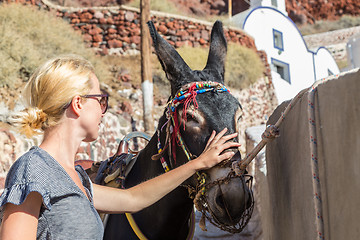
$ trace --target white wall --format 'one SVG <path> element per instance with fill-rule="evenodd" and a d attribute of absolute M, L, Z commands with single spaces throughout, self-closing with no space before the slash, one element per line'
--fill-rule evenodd
<path fill-rule="evenodd" d="M 296 25 L 288 17 L 278 10 L 271 7 L 259 7 L 252 10 L 248 15 L 243 25 L 243 30 L 254 38 L 257 49 L 264 50 L 267 54 L 268 62 L 272 70 L 272 76 L 274 85 L 279 102 L 290 99 L 296 95 L 299 91 L 312 85 L 317 80 L 329 76 L 329 70 L 334 74 L 339 74 L 339 69 L 334 59 L 330 53 L 326 48 L 322 47 L 315 52 L 309 51 L 303 38 Z M 274 59 L 283 64 L 288 64 L 290 77 L 289 82 L 284 81 L 277 72 L 276 68 L 272 61 Z M 282 36 L 283 48 L 280 50 L 274 46 L 274 30 L 280 32 Z M 271 0 L 264 1 L 261 4 L 271 3 Z"/>
<path fill-rule="evenodd" d="M 317 50 L 317 51 L 314 56 L 315 62 L 316 76 L 316 80 L 330 76 L 329 75 L 329 71 L 335 75 L 340 73 L 338 72 L 340 72 L 338 67 L 334 59 L 331 54 L 326 48 L 322 47 Z"/>
<path fill-rule="evenodd" d="M 284 95 L 288 96 L 289 91 L 292 92 L 297 92 L 312 85 L 314 81 L 314 77 L 313 54 L 308 51 L 304 41 L 300 33 L 292 21 L 278 11 L 266 7 L 262 7 L 253 10 L 248 16 L 242 29 L 254 38 L 257 49 L 264 50 L 267 54 L 269 64 L 271 64 L 271 60 L 272 58 L 289 64 L 291 86 L 290 84 L 288 91 Z M 273 36 L 273 29 L 282 32 L 283 40 L 283 45 L 284 51 L 280 51 L 274 47 Z"/>
<path fill-rule="evenodd" d="M 277 72 L 272 71 L 271 73 L 272 75 L 272 82 L 274 86 L 275 92 L 275 94 L 278 100 L 279 105 L 280 104 L 284 101 L 291 99 L 299 92 L 296 88 L 292 87 L 289 83 L 283 80 Z"/>

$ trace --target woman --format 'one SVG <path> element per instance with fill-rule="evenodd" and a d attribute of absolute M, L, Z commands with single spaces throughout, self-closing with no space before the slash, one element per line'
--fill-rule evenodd
<path fill-rule="evenodd" d="M 20 127 L 20 131 L 29 137 L 43 131 L 44 135 L 43 140 L 39 147 L 33 147 L 16 161 L 11 168 L 6 179 L 5 189 L 0 198 L 0 207 L 2 218 L 0 233 L 0 239 L 102 239 L 103 233 L 103 226 L 96 211 L 110 213 L 136 212 L 154 203 L 171 191 L 197 171 L 209 168 L 224 160 L 232 157 L 232 152 L 222 152 L 227 148 L 240 146 L 229 139 L 236 137 L 236 133 L 225 136 L 226 128 L 217 135 L 213 132 L 205 150 L 199 157 L 169 172 L 129 189 L 123 190 L 92 184 L 82 167 L 74 166 L 75 155 L 82 141 L 89 142 L 93 141 L 97 138 L 100 122 L 107 109 L 108 96 L 101 93 L 98 80 L 94 73 L 94 69 L 88 61 L 76 56 L 64 56 L 50 60 L 36 70 L 30 79 L 23 93 L 29 106 L 15 118 L 15 123 Z"/>

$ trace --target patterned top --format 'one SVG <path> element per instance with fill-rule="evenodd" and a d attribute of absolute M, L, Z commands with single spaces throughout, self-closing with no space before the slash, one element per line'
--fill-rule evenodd
<path fill-rule="evenodd" d="M 82 182 L 88 197 L 84 194 L 71 178 L 60 164 L 44 150 L 38 147 L 32 147 L 29 151 L 19 158 L 13 165 L 7 175 L 4 192 L 0 197 L 0 221 L 2 220 L 4 207 L 5 203 L 12 203 L 18 205 L 22 203 L 30 192 L 37 192 L 41 194 L 43 200 L 38 221 L 37 235 L 37 239 L 102 239 L 104 229 L 100 218 L 93 204 L 92 198 L 93 194 L 92 184 L 87 174 L 81 166 L 76 166 L 76 170 Z"/>

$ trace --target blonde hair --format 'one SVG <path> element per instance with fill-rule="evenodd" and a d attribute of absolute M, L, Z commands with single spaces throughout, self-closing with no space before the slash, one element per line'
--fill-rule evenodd
<path fill-rule="evenodd" d="M 77 95 L 84 95 L 88 93 L 93 86 L 90 77 L 94 73 L 94 69 L 90 62 L 79 56 L 73 55 L 67 55 L 54 58 L 46 62 L 37 69 L 30 78 L 24 90 L 23 96 L 26 106 L 24 110 L 12 117 L 12 122 L 18 129 L 20 133 L 30 137 L 36 135 L 49 128 L 58 124 L 65 111 L 66 106 L 71 102 L 73 97 Z"/>

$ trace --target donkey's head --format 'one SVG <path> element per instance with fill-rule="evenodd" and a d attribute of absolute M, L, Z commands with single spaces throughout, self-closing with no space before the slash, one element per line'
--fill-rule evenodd
<path fill-rule="evenodd" d="M 221 22 L 217 21 L 212 28 L 210 49 L 206 67 L 201 71 L 191 69 L 173 47 L 158 34 L 152 22 L 148 22 L 155 50 L 161 64 L 171 85 L 171 101 L 167 110 L 168 120 L 168 131 L 173 132 L 169 146 L 177 149 L 172 161 L 177 160 L 176 165 L 182 164 L 186 157 L 179 146 L 179 140 L 174 140 L 178 132 L 184 143 L 184 147 L 190 155 L 199 156 L 204 149 L 213 130 L 219 132 L 226 127 L 229 133 L 238 132 L 239 127 L 238 123 L 241 116 L 241 106 L 237 99 L 231 95 L 227 89 L 223 86 L 224 82 L 225 60 L 227 49 L 227 45 Z M 202 179 L 206 183 L 201 186 L 197 185 L 198 191 L 200 187 L 206 192 L 199 197 L 207 201 L 201 206 L 214 217 L 215 222 L 221 225 L 236 225 L 252 202 L 252 197 L 243 176 L 234 177 L 234 172 L 231 167 L 231 161 L 239 161 L 241 157 L 238 149 L 227 150 L 236 152 L 233 158 L 205 172 L 207 176 Z"/>

